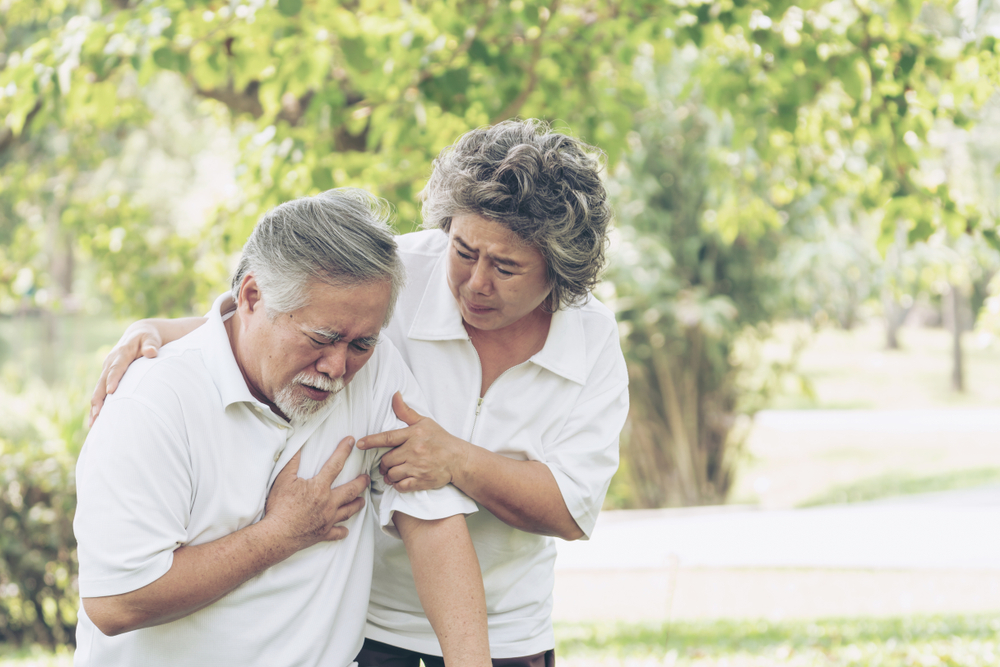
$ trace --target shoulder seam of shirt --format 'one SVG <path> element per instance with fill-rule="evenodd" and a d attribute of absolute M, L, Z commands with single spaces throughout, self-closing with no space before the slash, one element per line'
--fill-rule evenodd
<path fill-rule="evenodd" d="M 155 418 L 165 429 L 178 439 L 185 439 L 182 433 L 170 424 L 159 411 L 159 406 L 143 398 L 129 395 L 117 398 L 115 402 L 120 402 L 129 401 L 141 406 L 147 410 L 151 416 Z"/>
<path fill-rule="evenodd" d="M 191 348 L 173 349 L 168 355 L 151 359 L 152 365 L 147 369 L 143 370 L 142 376 L 135 381 L 135 386 L 129 389 L 127 395 L 122 398 L 131 397 L 134 393 L 144 382 L 149 381 L 150 374 L 156 372 L 162 373 L 173 367 L 178 361 L 192 353 L 196 353 L 201 357 L 203 352 L 202 348 L 189 347 Z M 203 366 L 205 361 L 201 360 L 203 370 L 208 371 L 207 367 Z"/>

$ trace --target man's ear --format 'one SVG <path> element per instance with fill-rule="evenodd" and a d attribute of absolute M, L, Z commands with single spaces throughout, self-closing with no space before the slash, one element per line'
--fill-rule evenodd
<path fill-rule="evenodd" d="M 254 313 L 259 309 L 264 308 L 261 291 L 252 273 L 248 273 L 243 278 L 239 287 L 237 303 L 237 310 L 241 316 L 248 316 Z"/>

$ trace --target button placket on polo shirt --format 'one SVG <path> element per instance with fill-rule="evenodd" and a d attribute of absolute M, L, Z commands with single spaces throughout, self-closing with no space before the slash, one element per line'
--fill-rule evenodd
<path fill-rule="evenodd" d="M 278 462 L 286 448 L 288 442 L 294 434 L 295 430 L 294 427 L 276 417 L 270 409 L 255 403 L 252 407 L 262 420 L 273 426 L 277 427 L 284 437 L 284 442 L 280 444 L 274 454 L 273 459 L 274 463 Z"/>
<path fill-rule="evenodd" d="M 285 443 L 276 452 L 274 456 L 274 462 L 277 463 L 281 457 L 285 450 L 289 441 L 293 436 L 295 432 L 295 428 L 289 424 L 280 422 L 276 422 L 278 426 L 285 434 Z"/>

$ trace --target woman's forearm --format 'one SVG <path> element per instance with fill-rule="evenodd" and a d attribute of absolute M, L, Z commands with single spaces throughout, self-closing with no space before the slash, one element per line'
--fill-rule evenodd
<path fill-rule="evenodd" d="M 446 665 L 450 667 L 491 667 L 490 659 L 485 598 L 481 571 L 463 514 L 444 519 L 428 521 L 395 512 L 393 520 L 403 539 L 411 564 L 417 591 L 426 614 L 438 638 Z"/>
<path fill-rule="evenodd" d="M 546 465 L 538 461 L 515 460 L 466 442 L 467 454 L 463 459 L 466 463 L 452 476 L 452 483 L 508 525 L 527 532 L 560 537 L 566 540 L 576 540 L 584 535 L 569 511 L 554 476 Z"/>

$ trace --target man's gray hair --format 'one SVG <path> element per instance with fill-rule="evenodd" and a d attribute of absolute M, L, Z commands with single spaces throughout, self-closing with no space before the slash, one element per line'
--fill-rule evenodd
<path fill-rule="evenodd" d="M 307 306 L 311 282 L 318 281 L 338 287 L 350 287 L 373 282 L 390 281 L 391 297 L 384 325 L 389 322 L 397 298 L 405 279 L 403 266 L 398 256 L 393 230 L 388 223 L 390 205 L 359 188 L 340 188 L 286 202 L 270 210 L 260 218 L 244 247 L 241 259 L 232 280 L 232 296 L 237 301 L 241 283 L 248 272 L 253 274 L 264 296 L 266 311 L 271 318 Z"/>
<path fill-rule="evenodd" d="M 543 121 L 530 119 L 521 121 L 504 121 L 494 126 L 470 131 L 440 153 L 425 191 L 426 195 L 422 210 L 423 226 L 448 231 L 453 217 L 462 214 L 474 214 L 503 225 L 525 242 L 539 251 L 545 259 L 552 292 L 546 305 L 550 311 L 583 302 L 598 282 L 605 263 L 605 252 L 612 215 L 600 174 L 605 158 L 602 151 L 561 133 L 555 132 Z"/>

